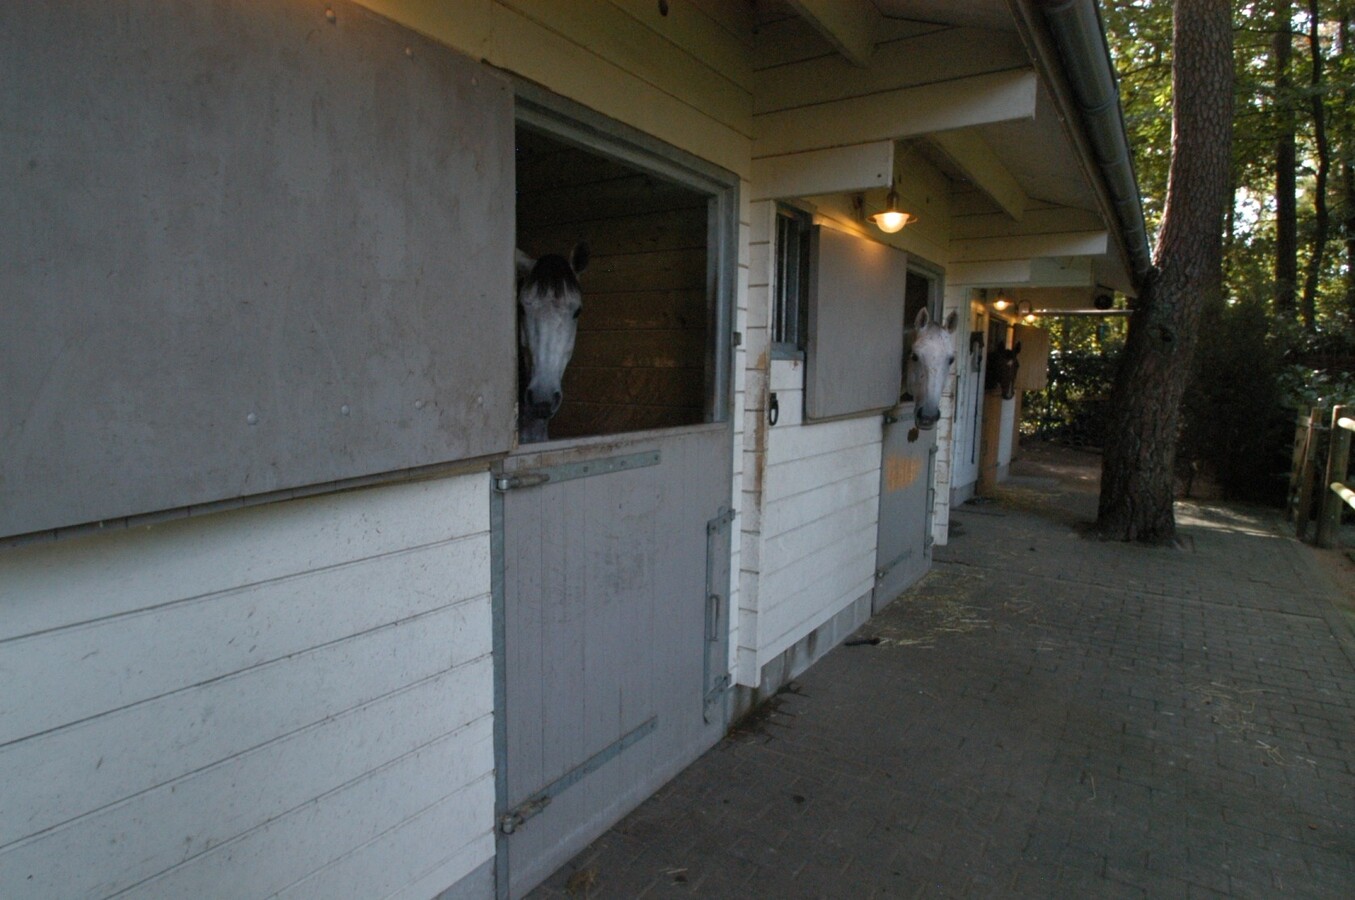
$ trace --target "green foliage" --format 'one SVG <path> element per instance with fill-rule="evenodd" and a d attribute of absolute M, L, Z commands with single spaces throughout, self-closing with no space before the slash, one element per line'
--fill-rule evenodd
<path fill-rule="evenodd" d="M 1306 333 L 1294 323 L 1287 323 L 1279 328 L 1281 335 L 1276 341 L 1284 350 L 1277 377 L 1285 406 L 1293 410 L 1303 410 L 1318 406 L 1326 407 L 1355 404 L 1355 327 L 1345 321 L 1340 328 L 1329 327 L 1317 333 Z"/>
<path fill-rule="evenodd" d="M 1282 364 L 1281 344 L 1269 332 L 1269 316 L 1265 301 L 1254 299 L 1244 302 L 1220 305 L 1205 310 L 1190 383 L 1183 401 L 1182 432 L 1178 450 L 1178 469 L 1185 471 L 1192 468 L 1205 471 L 1231 498 L 1277 503 L 1283 500 L 1288 464 L 1288 443 L 1292 438 L 1293 414 L 1286 409 L 1280 375 Z"/>
<path fill-rule="evenodd" d="M 1027 394 L 1023 409 L 1021 432 L 1041 439 L 1083 447 L 1101 447 L 1105 438 L 1106 416 L 1112 384 L 1124 342 L 1124 319 L 1063 318 L 1051 325 L 1047 388 Z"/>
<path fill-rule="evenodd" d="M 1270 499 L 1284 484 L 1274 474 L 1286 467 L 1295 409 L 1355 401 L 1355 266 L 1344 241 L 1355 236 L 1355 189 L 1347 192 L 1342 165 L 1355 165 L 1355 50 L 1349 21 L 1355 13 L 1355 0 L 1322 0 L 1316 4 L 1318 41 L 1313 44 L 1308 0 L 1257 0 L 1234 5 L 1236 96 L 1233 145 L 1234 206 L 1225 228 L 1225 301 L 1204 315 L 1191 382 L 1184 403 L 1179 462 L 1208 470 L 1231 496 Z M 1170 167 L 1172 26 L 1173 4 L 1148 0 L 1101 0 L 1103 20 L 1120 79 L 1121 99 L 1150 232 L 1159 224 Z M 1025 429 L 1094 444 L 1115 360 L 1114 347 L 1087 346 L 1084 327 L 1078 326 L 1052 334 L 1050 389 L 1028 402 Z M 1292 130 L 1297 149 L 1298 266 L 1301 274 L 1320 256 L 1311 320 L 1276 313 L 1276 158 L 1281 137 Z M 1331 170 L 1324 201 L 1332 216 L 1325 242 L 1318 246 L 1316 174 L 1320 160 L 1314 101 L 1323 109 Z M 1290 33 L 1291 56 L 1283 74 L 1277 71 L 1277 33 Z M 1320 67 L 1314 69 L 1313 49 L 1320 55 Z"/>
<path fill-rule="evenodd" d="M 1151 233 L 1159 222 L 1166 191 L 1171 142 L 1171 64 L 1172 4 L 1147 0 L 1106 0 L 1102 7 L 1108 41 L 1119 72 L 1121 103 L 1143 197 L 1145 217 Z"/>

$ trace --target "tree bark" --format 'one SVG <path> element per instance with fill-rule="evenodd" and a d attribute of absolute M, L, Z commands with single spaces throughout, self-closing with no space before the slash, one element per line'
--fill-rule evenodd
<path fill-rule="evenodd" d="M 1345 310 L 1355 320 L 1355 126 L 1355 116 L 1352 116 L 1351 105 L 1355 100 L 1355 92 L 1350 88 L 1348 80 L 1343 79 L 1338 120 L 1338 130 L 1340 146 L 1342 186 L 1341 216 L 1345 251 Z M 1337 68 L 1340 73 L 1347 73 L 1352 39 L 1352 14 L 1349 0 L 1340 0 L 1339 9 Z"/>
<path fill-rule="evenodd" d="M 1326 123 L 1326 107 L 1323 80 L 1324 61 L 1320 36 L 1319 0 L 1309 0 L 1310 98 L 1317 163 L 1314 191 L 1314 229 L 1311 252 L 1307 264 L 1301 306 L 1301 314 L 1304 327 L 1311 332 L 1316 328 L 1316 296 L 1330 231 L 1330 217 L 1327 201 L 1327 193 L 1330 168 L 1330 154 Z"/>
<path fill-rule="evenodd" d="M 1275 68 L 1275 102 L 1277 132 L 1275 157 L 1276 244 L 1274 274 L 1274 299 L 1276 314 L 1284 318 L 1292 318 L 1297 308 L 1299 274 L 1298 259 L 1296 180 L 1297 163 L 1295 98 L 1290 70 L 1292 55 L 1292 4 L 1287 0 L 1277 0 L 1275 27 L 1272 49 Z"/>
<path fill-rule="evenodd" d="M 1233 102 L 1232 5 L 1226 0 L 1175 0 L 1173 24 L 1174 32 L 1172 149 L 1166 200 L 1154 254 L 1155 264 L 1134 307 L 1125 351 L 1112 394 L 1112 413 L 1103 463 L 1098 528 L 1108 537 L 1152 543 L 1174 542 L 1174 464 L 1180 424 L 1180 407 L 1190 369 L 1201 310 L 1221 292 L 1223 218 L 1228 202 Z"/>

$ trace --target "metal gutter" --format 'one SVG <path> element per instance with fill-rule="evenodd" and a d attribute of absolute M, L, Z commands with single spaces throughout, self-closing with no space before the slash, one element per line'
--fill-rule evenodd
<path fill-rule="evenodd" d="M 1097 0 L 1037 0 L 1036 4 L 1066 79 L 1067 88 L 1076 107 L 1090 149 L 1103 178 L 1109 201 L 1121 233 L 1133 278 L 1139 284 L 1153 267 L 1138 184 L 1123 117 L 1117 81 Z"/>

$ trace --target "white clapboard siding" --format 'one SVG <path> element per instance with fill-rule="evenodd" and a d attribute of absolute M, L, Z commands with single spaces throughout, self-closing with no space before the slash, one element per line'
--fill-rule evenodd
<path fill-rule="evenodd" d="M 764 515 L 764 529 L 768 535 L 783 535 L 821 518 L 824 510 L 840 510 L 860 503 L 878 500 L 880 475 L 877 469 L 870 469 L 834 482 L 813 486 L 807 491 L 792 498 L 770 505 Z"/>
<path fill-rule="evenodd" d="M 310 498 L 0 552 L 0 683 L 5 697 L 24 696 L 28 703 L 0 703 L 0 897 L 108 896 L 124 890 L 142 896 L 265 896 L 292 886 L 297 896 L 337 896 L 326 884 L 371 885 L 348 895 L 377 896 L 442 879 L 425 897 L 449 886 L 492 858 L 493 781 L 491 621 L 487 474 L 472 474 Z M 442 823 L 435 840 L 415 821 Z"/>
<path fill-rule="evenodd" d="M 769 635 L 766 644 L 760 648 L 760 655 L 764 662 L 774 657 L 809 634 L 853 602 L 869 592 L 873 583 L 874 543 L 867 533 L 859 533 L 842 540 L 818 554 L 814 566 L 801 570 L 801 582 L 783 584 L 784 593 L 777 604 L 764 610 L 762 626 Z M 850 573 L 856 573 L 855 577 L 846 577 Z"/>
<path fill-rule="evenodd" d="M 769 432 L 764 490 L 757 617 L 757 658 L 763 664 L 805 636 L 869 590 L 873 575 L 878 503 L 881 428 L 875 416 L 826 423 L 771 428 Z"/>
<path fill-rule="evenodd" d="M 881 443 L 882 436 L 881 420 L 877 415 L 827 423 L 812 424 L 778 431 L 774 430 L 768 446 L 768 461 L 771 466 Z"/>
<path fill-rule="evenodd" d="M 793 569 L 823 548 L 841 540 L 844 536 L 876 522 L 878 499 L 872 496 L 852 505 L 834 511 L 796 529 L 768 538 L 764 543 L 763 556 L 772 572 L 778 573 Z"/>
<path fill-rule="evenodd" d="M 779 605 L 769 627 L 780 626 L 781 637 L 773 640 L 767 651 L 773 654 L 799 640 L 869 591 L 873 585 L 874 559 L 874 547 L 865 545 L 858 534 L 857 539 L 844 539 L 830 551 L 835 563 L 837 574 L 832 575 L 825 573 L 822 578 L 799 585 L 799 590 L 789 587 L 783 603 Z M 842 578 L 842 572 L 856 572 L 856 577 L 851 579 Z"/>
<path fill-rule="evenodd" d="M 877 439 L 874 443 L 846 448 L 836 452 L 791 460 L 768 468 L 765 492 L 765 502 L 769 504 L 788 499 L 811 490 L 820 485 L 874 469 L 878 471 L 880 460 L 880 443 Z"/>
<path fill-rule="evenodd" d="M 472 477 L 394 486 L 355 495 L 341 494 L 136 529 L 59 542 L 6 549 L 0 557 L 0 641 L 246 586 L 489 531 L 485 480 Z M 352 496 L 362 498 L 356 508 Z"/>
<path fill-rule="evenodd" d="M 839 530 L 832 530 L 826 527 L 819 531 L 802 529 L 801 551 L 790 557 L 775 561 L 764 556 L 765 574 L 765 587 L 779 603 L 785 598 L 822 578 L 835 579 L 842 584 L 854 583 L 860 575 L 857 571 L 835 572 L 836 566 L 844 560 L 851 558 L 859 547 L 874 547 L 874 536 L 870 531 L 876 520 L 867 503 L 851 507 L 836 519 L 830 519 Z M 809 542 L 806 536 L 817 533 L 819 540 Z M 824 604 L 830 603 L 837 597 L 824 597 Z"/>
<path fill-rule="evenodd" d="M 492 670 L 488 656 L 477 661 L 265 744 L 104 807 L 0 853 L 0 897 L 11 873 L 24 875 L 43 867 L 54 877 L 47 889 L 70 889 L 86 878 L 78 890 L 103 893 L 139 882 L 225 842 L 258 823 L 279 816 L 393 759 L 456 731 L 465 722 L 487 718 L 492 712 Z M 41 786 L 31 787 L 12 782 L 19 802 L 43 794 Z M 164 842 L 164 833 L 185 835 L 179 842 Z"/>
<path fill-rule="evenodd" d="M 472 596 L 489 581 L 488 546 L 475 535 L 403 552 L 158 607 L 152 610 L 107 618 L 62 633 L 56 641 L 47 633 L 8 642 L 0 651 L 9 675 L 30 688 L 31 703 L 0 710 L 0 743 L 166 694 L 191 683 L 220 677 L 440 608 L 449 596 Z M 73 694 L 65 690 L 65 679 L 74 671 L 80 673 L 81 689 Z M 362 596 L 368 601 L 358 604 L 340 602 L 347 596 Z"/>
<path fill-rule="evenodd" d="M 243 896 L 269 896 L 332 862 L 333 846 L 360 846 L 435 804 L 479 783 L 489 789 L 467 792 L 469 799 L 492 802 L 492 774 L 476 774 L 492 744 L 492 724 L 486 720 L 475 725 L 473 739 L 461 732 L 407 755 L 280 818 L 265 823 L 225 845 L 216 848 L 140 887 L 138 893 L 148 897 L 178 898 L 215 896 L 221 885 L 229 884 Z M 431 785 L 457 784 L 456 790 L 445 793 Z M 470 752 L 478 745 L 484 752 Z"/>
<path fill-rule="evenodd" d="M 463 663 L 450 649 L 467 632 L 489 633 L 488 602 L 471 601 L 300 654 L 10 744 L 0 752 L 0 776 L 22 796 L 33 790 L 33 808 L 23 808 L 22 822 L 46 827 L 85 810 L 159 786 L 345 711 L 367 703 Z M 18 778 L 38 779 L 38 785 L 19 787 Z M 5 840 L 14 838 L 5 822 Z M 6 850 L 0 850 L 0 867 L 4 864 Z"/>

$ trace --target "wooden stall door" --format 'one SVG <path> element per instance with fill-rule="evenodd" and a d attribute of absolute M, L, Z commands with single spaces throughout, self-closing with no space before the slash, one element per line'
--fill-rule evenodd
<path fill-rule="evenodd" d="M 915 428 L 915 404 L 902 393 L 906 386 L 904 361 L 911 350 L 914 324 L 918 312 L 924 307 L 940 321 L 941 289 L 939 277 L 925 270 L 909 268 L 905 282 L 900 363 L 897 370 L 904 383 L 899 386 L 901 402 L 884 414 L 875 582 L 872 600 L 873 611 L 877 612 L 890 603 L 927 571 L 931 558 L 931 512 L 933 504 L 933 474 L 937 443 L 935 430 L 921 431 Z"/>
<path fill-rule="evenodd" d="M 898 420 L 886 424 L 883 441 L 876 571 L 876 581 L 872 602 L 873 611 L 877 612 L 896 598 L 927 571 L 931 558 L 930 512 L 932 505 L 932 477 L 936 448 L 936 430 L 913 432 L 913 412 L 911 403 L 894 411 L 889 417 Z"/>
<path fill-rule="evenodd" d="M 499 815 L 501 891 L 512 897 L 525 893 L 723 736 L 725 714 L 723 677 L 727 670 L 728 600 L 730 435 L 727 423 L 629 441 L 611 440 L 563 450 L 519 454 L 507 460 L 497 481 L 502 513 L 505 804 Z"/>

